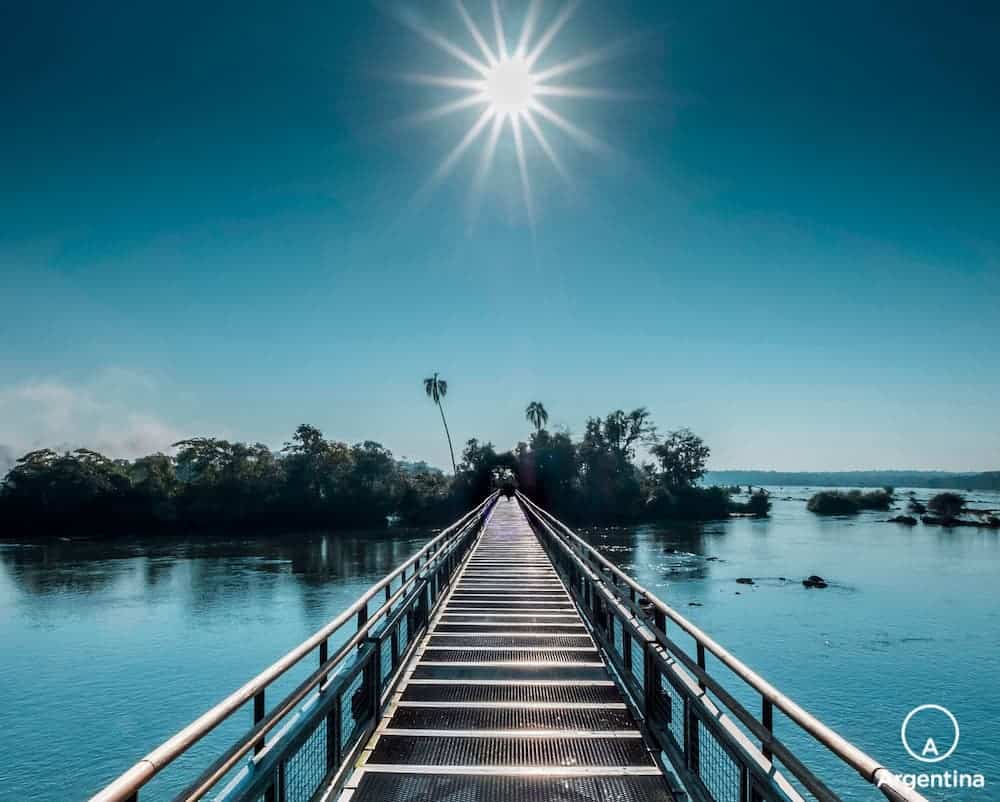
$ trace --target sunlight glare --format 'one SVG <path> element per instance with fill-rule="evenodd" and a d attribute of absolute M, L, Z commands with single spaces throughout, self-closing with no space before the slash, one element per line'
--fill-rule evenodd
<path fill-rule="evenodd" d="M 535 96 L 536 81 L 524 59 L 518 56 L 513 56 L 500 61 L 493 66 L 485 81 L 485 93 L 491 108 L 495 114 L 519 117 L 530 108 Z"/>
<path fill-rule="evenodd" d="M 479 57 L 429 26 L 416 14 L 403 14 L 398 18 L 418 35 L 472 71 L 463 75 L 414 73 L 403 76 L 406 81 L 447 90 L 467 91 L 465 96 L 422 111 L 411 119 L 416 122 L 428 122 L 474 107 L 485 107 L 467 132 L 439 164 L 424 191 L 428 191 L 445 179 L 476 141 L 486 133 L 474 184 L 475 206 L 490 173 L 503 131 L 509 131 L 529 221 L 534 224 L 535 208 L 529 170 L 529 145 L 539 149 L 562 179 L 571 186 L 570 176 L 556 149 L 543 130 L 543 124 L 557 129 L 577 146 L 606 157 L 613 152 L 605 143 L 543 102 L 543 98 L 606 100 L 622 99 L 624 95 L 604 88 L 551 83 L 552 79 L 581 71 L 615 55 L 622 49 L 619 43 L 606 44 L 555 64 L 539 65 L 552 43 L 573 17 L 582 0 L 566 0 L 535 41 L 535 33 L 542 18 L 542 0 L 530 0 L 514 48 L 510 48 L 499 0 L 489 0 L 496 51 L 462 0 L 453 1 Z"/>

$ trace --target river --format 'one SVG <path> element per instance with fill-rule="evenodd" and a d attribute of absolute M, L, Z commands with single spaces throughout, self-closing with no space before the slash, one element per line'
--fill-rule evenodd
<path fill-rule="evenodd" d="M 898 771 L 981 773 L 986 777 L 986 790 L 924 791 L 930 799 L 973 802 L 1000 798 L 1000 610 L 1000 532 L 884 523 L 885 513 L 866 513 L 850 518 L 819 518 L 805 510 L 808 488 L 772 488 L 775 504 L 770 520 L 739 519 L 703 525 L 586 530 L 582 533 L 605 554 L 824 721 Z M 333 617 L 364 589 L 422 546 L 430 532 L 398 530 L 373 534 L 204 537 L 194 541 L 138 538 L 111 542 L 48 540 L 39 544 L 0 544 L 0 797 L 17 801 L 83 799 L 151 748 Z M 946 706 L 961 724 L 961 742 L 953 755 L 938 765 L 920 764 L 905 753 L 899 730 L 906 713 L 924 703 Z M 878 799 L 778 717 L 776 730 L 850 800 Z M 162 800 L 247 722 L 234 721 L 157 781 L 143 799 Z M 1000 508 L 999 494 L 969 495 L 974 506 Z M 821 574 L 831 587 L 807 591 L 801 578 Z M 944 752 L 951 738 L 934 732 Z M 759 702 L 748 693 L 740 694 L 755 710 Z"/>

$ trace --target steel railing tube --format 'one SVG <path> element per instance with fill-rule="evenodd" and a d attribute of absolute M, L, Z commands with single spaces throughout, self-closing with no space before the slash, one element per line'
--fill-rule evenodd
<path fill-rule="evenodd" d="M 422 571 L 431 567 L 437 557 L 445 554 L 452 542 L 460 540 L 473 527 L 479 523 L 499 494 L 495 492 L 436 536 L 414 555 L 372 586 L 348 608 L 302 643 L 157 747 L 98 793 L 91 797 L 90 802 L 126 802 L 134 797 L 142 787 L 167 766 L 283 675 L 319 647 L 353 618 L 359 617 L 359 629 L 347 642 L 337 649 L 333 657 L 285 700 L 256 724 L 254 728 L 238 742 L 238 755 L 229 767 L 245 754 L 316 685 L 325 673 L 331 673 L 337 661 L 361 641 L 405 590 L 417 582 Z M 423 567 L 404 582 L 399 590 L 372 615 L 368 616 L 368 602 L 409 569 L 422 561 Z"/>
<path fill-rule="evenodd" d="M 778 709 L 791 721 L 852 768 L 894 802 L 928 802 L 921 794 L 898 780 L 887 768 L 826 725 L 760 676 L 699 628 L 622 571 L 563 523 L 518 491 L 518 498 L 534 519 L 551 532 L 555 539 L 582 563 L 591 562 L 596 564 L 595 581 L 602 582 L 617 596 L 623 596 L 627 602 L 634 594 L 652 606 L 652 617 L 656 624 L 654 632 L 672 655 L 687 663 L 674 643 L 665 638 L 665 625 L 667 618 L 694 639 L 700 654 L 703 650 L 713 655 L 734 674 L 761 695 L 763 705 Z M 710 688 L 718 683 L 710 682 L 702 666 L 697 678 Z M 622 593 L 618 583 L 623 583 L 629 590 L 628 594 Z M 777 755 L 774 741 L 767 738 L 771 749 Z M 581 556 L 575 553 L 573 546 L 580 550 Z M 659 627 L 661 615 L 664 627 Z"/>
<path fill-rule="evenodd" d="M 247 733 L 228 750 L 183 792 L 175 798 L 175 802 L 182 800 L 193 802 L 200 799 L 243 757 L 252 750 L 257 754 L 263 748 L 265 736 L 315 688 L 321 685 L 327 676 L 355 647 L 363 644 L 372 629 L 388 612 L 384 606 L 368 620 L 364 627 L 339 646 L 333 655 L 264 717 L 255 723 L 255 727 Z M 393 604 L 402 597 L 407 588 L 403 587 L 391 597 Z"/>

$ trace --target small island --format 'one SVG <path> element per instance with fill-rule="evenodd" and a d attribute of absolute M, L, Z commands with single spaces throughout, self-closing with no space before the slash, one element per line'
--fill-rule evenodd
<path fill-rule="evenodd" d="M 1000 519 L 993 510 L 973 510 L 968 508 L 965 497 L 956 492 L 946 491 L 933 496 L 926 505 L 911 496 L 908 502 L 907 509 L 910 514 L 901 514 L 888 518 L 887 522 L 915 527 L 919 521 L 927 525 L 938 525 L 946 527 L 975 527 L 1000 529 Z M 807 509 L 818 515 L 839 516 L 856 515 L 865 510 L 885 511 L 891 509 L 895 500 L 894 488 L 887 487 L 880 490 L 871 491 L 851 490 L 826 490 L 815 493 L 807 502 Z"/>
<path fill-rule="evenodd" d="M 549 431 L 546 407 L 536 400 L 524 412 L 533 429 L 527 438 L 506 452 L 476 438 L 468 439 L 450 475 L 423 462 L 400 461 L 383 444 L 370 440 L 354 444 L 328 439 L 318 427 L 301 424 L 279 451 L 260 443 L 235 442 L 217 437 L 194 437 L 173 443 L 173 454 L 157 453 L 133 460 L 115 459 L 84 447 L 62 453 L 47 448 L 31 451 L 18 459 L 0 486 L 0 519 L 10 536 L 38 538 L 52 534 L 86 536 L 144 533 L 215 531 L 245 527 L 282 531 L 379 529 L 390 523 L 411 526 L 444 526 L 497 488 L 518 488 L 573 525 L 621 525 L 648 522 L 716 520 L 732 516 L 767 517 L 772 503 L 763 488 L 738 501 L 729 488 L 701 486 L 711 449 L 686 427 L 659 434 L 646 407 L 589 418 L 578 441 L 564 429 Z M 425 392 L 438 411 L 450 450 L 452 441 L 443 405 L 449 385 L 436 374 L 424 382 Z M 637 447 L 642 446 L 653 461 L 638 464 Z"/>
<path fill-rule="evenodd" d="M 807 503 L 807 510 L 820 515 L 851 515 L 856 514 L 863 510 L 889 510 L 893 499 L 893 491 L 890 487 L 879 490 L 867 492 L 856 490 L 845 491 L 835 490 L 830 490 L 818 492 L 811 497 Z"/>

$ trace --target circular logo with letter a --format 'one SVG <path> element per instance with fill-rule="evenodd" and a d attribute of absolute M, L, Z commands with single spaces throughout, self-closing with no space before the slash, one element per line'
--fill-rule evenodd
<path fill-rule="evenodd" d="M 913 709 L 904 719 L 901 729 L 901 737 L 902 743 L 908 754 L 916 760 L 925 763 L 938 763 L 950 757 L 957 747 L 960 737 L 960 729 L 956 717 L 945 707 L 933 704 L 925 704 Z"/>

